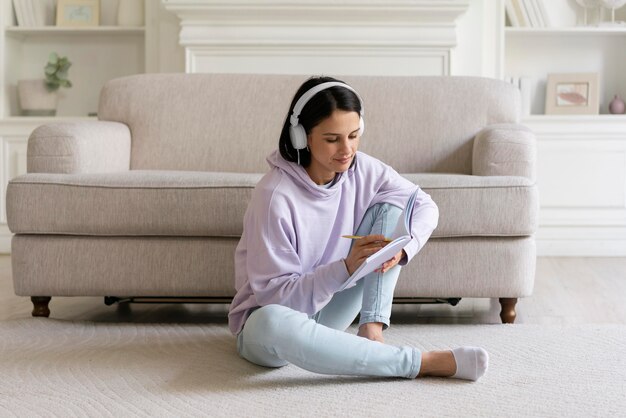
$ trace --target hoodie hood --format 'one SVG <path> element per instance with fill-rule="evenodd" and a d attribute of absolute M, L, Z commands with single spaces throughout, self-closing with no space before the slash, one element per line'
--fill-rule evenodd
<path fill-rule="evenodd" d="M 340 189 L 342 183 L 349 177 L 353 176 L 359 152 L 355 153 L 355 158 L 349 169 L 346 172 L 338 173 L 334 184 L 329 188 L 323 187 L 315 184 L 306 171 L 304 167 L 296 163 L 285 160 L 277 149 L 268 155 L 266 159 L 271 169 L 275 169 L 279 170 L 292 179 L 294 183 L 311 192 L 315 197 L 324 199 L 329 198 L 336 194 Z"/>

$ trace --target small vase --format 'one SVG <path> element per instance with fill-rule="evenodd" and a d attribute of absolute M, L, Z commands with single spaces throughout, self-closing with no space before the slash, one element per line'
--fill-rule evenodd
<path fill-rule="evenodd" d="M 44 79 L 35 79 L 33 80 L 18 80 L 17 84 L 17 88 L 20 107 L 22 111 L 22 116 L 55 116 L 58 102 L 58 91 L 50 91 L 47 87 Z"/>
<path fill-rule="evenodd" d="M 611 102 L 610 101 L 609 108 L 609 112 L 612 114 L 622 114 L 625 112 L 626 106 L 625 102 L 617 95 L 616 94 Z"/>
<path fill-rule="evenodd" d="M 144 0 L 119 0 L 117 14 L 117 26 L 135 27 L 144 25 Z"/>

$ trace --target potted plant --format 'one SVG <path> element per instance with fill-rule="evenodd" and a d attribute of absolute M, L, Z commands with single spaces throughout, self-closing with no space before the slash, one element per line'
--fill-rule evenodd
<path fill-rule="evenodd" d="M 59 57 L 56 52 L 52 52 L 44 69 L 45 79 L 18 80 L 18 94 L 23 116 L 55 116 L 57 107 L 58 97 L 58 91 L 60 87 L 70 88 L 72 85 L 68 78 L 68 70 L 72 63 L 65 57 Z"/>

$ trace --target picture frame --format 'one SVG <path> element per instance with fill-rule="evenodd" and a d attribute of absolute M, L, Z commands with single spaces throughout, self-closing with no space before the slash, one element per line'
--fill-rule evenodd
<path fill-rule="evenodd" d="M 545 114 L 560 115 L 580 115 L 584 114 L 595 115 L 599 114 L 599 73 L 560 73 L 558 74 L 548 74 L 546 91 Z"/>
<path fill-rule="evenodd" d="M 62 27 L 90 27 L 99 26 L 100 10 L 100 0 L 58 0 L 57 5 L 56 25 Z"/>

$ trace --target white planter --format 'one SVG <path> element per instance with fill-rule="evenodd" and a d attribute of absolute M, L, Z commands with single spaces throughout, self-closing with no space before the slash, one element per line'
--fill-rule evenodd
<path fill-rule="evenodd" d="M 58 102 L 58 91 L 49 91 L 47 87 L 44 79 L 34 79 L 32 80 L 18 80 L 17 85 L 18 95 L 20 107 L 22 110 L 22 116 L 55 116 Z"/>
<path fill-rule="evenodd" d="M 144 26 L 144 0 L 119 0 L 117 14 L 117 26 Z"/>

